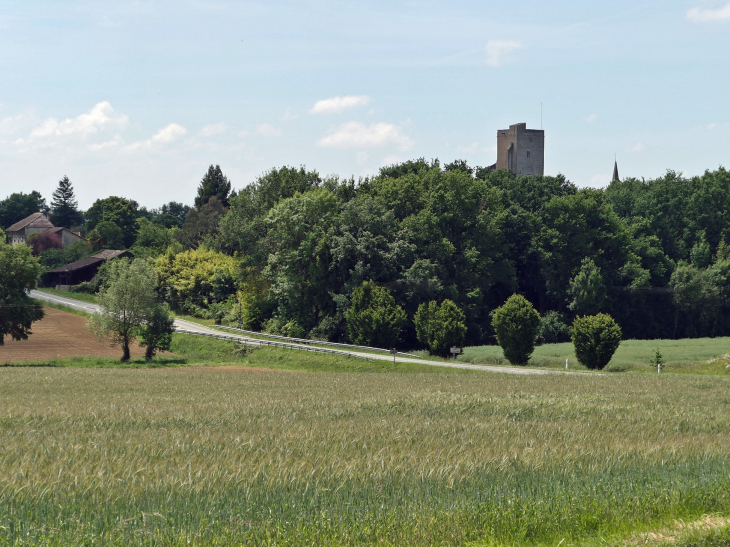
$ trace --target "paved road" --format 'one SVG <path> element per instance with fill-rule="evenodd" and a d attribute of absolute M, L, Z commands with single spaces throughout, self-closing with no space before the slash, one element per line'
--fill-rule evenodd
<path fill-rule="evenodd" d="M 456 362 L 430 361 L 430 360 L 396 357 L 395 361 L 405 363 L 412 363 L 451 368 L 521 375 L 580 374 L 587 374 L 578 372 L 567 372 L 551 370 L 482 365 L 475 365 Z M 64 305 L 88 313 L 97 313 L 101 306 L 67 297 L 36 290 L 31 290 L 30 296 L 36 299 Z M 239 340 L 256 342 L 257 340 L 244 336 L 237 335 L 228 331 L 224 332 L 185 320 L 175 319 L 174 326 L 179 329 L 204 334 L 225 335 Z M 378 360 L 393 361 L 393 356 L 351 351 L 343 352 L 355 356 Z M 295 344 L 287 344 L 296 347 L 307 348 L 307 345 Z"/>

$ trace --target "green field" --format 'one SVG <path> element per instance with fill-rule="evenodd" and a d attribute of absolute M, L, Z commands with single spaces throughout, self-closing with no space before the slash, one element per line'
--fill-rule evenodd
<path fill-rule="evenodd" d="M 655 351 L 658 347 L 666 364 L 665 372 L 701 372 L 710 370 L 720 373 L 730 370 L 717 367 L 705 367 L 704 362 L 730 353 L 730 338 L 722 338 L 710 338 L 671 340 L 628 340 L 622 341 L 606 370 L 615 372 L 622 371 L 636 371 L 657 372 L 650 364 L 649 359 L 654 357 Z M 532 367 L 565 368 L 565 361 L 569 358 L 569 368 L 579 370 L 586 370 L 577 363 L 571 342 L 560 344 L 549 344 L 536 347 L 529 365 Z M 501 348 L 496 346 L 467 347 L 458 359 L 475 364 L 510 364 L 504 358 Z"/>
<path fill-rule="evenodd" d="M 326 371 L 327 356 L 316 356 L 324 366 L 321 373 L 251 370 L 227 367 L 151 368 L 0 368 L 0 543 L 26 545 L 92 544 L 445 545 L 623 545 L 624 538 L 683 519 L 687 523 L 709 513 L 730 515 L 730 378 L 683 375 L 524 376 L 430 371 L 347 373 Z M 305 362 L 314 356 L 271 349 L 240 358 L 238 364 Z M 183 339 L 184 351 L 193 356 L 197 342 Z M 196 351 L 211 353 L 204 340 Z"/>
<path fill-rule="evenodd" d="M 96 294 L 82 293 L 73 292 L 46 287 L 41 287 L 37 290 L 44 292 L 64 297 L 82 301 L 90 303 L 98 303 L 98 298 Z"/>

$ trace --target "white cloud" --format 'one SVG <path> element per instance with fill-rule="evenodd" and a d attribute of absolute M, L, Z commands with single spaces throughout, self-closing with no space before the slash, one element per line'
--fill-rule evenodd
<path fill-rule="evenodd" d="M 168 143 L 177 140 L 178 138 L 187 134 L 187 129 L 178 124 L 172 123 L 161 129 L 152 137 L 151 141 L 158 143 Z"/>
<path fill-rule="evenodd" d="M 19 114 L 15 116 L 10 116 L 0 119 L 0 136 L 5 135 L 13 135 L 19 132 L 26 125 L 26 116 L 22 114 Z"/>
<path fill-rule="evenodd" d="M 693 21 L 700 22 L 730 20 L 730 3 L 729 3 L 723 7 L 715 9 L 704 9 L 699 7 L 695 7 L 689 10 L 686 14 L 686 18 Z"/>
<path fill-rule="evenodd" d="M 334 114 L 343 112 L 343 111 L 368 104 L 371 100 L 369 96 L 363 95 L 357 96 L 352 95 L 341 97 L 338 96 L 318 101 L 315 104 L 309 111 L 312 114 Z"/>
<path fill-rule="evenodd" d="M 120 145 L 124 142 L 120 135 L 116 135 L 112 140 L 97 144 L 92 144 L 88 146 L 91 151 L 98 151 L 102 150 L 106 148 L 112 148 Z"/>
<path fill-rule="evenodd" d="M 205 126 L 200 130 L 199 135 L 202 137 L 209 137 L 220 134 L 224 133 L 227 129 L 227 124 L 220 122 L 222 123 L 209 124 Z"/>
<path fill-rule="evenodd" d="M 596 121 L 598 118 L 597 114 L 593 113 L 583 118 L 584 121 L 588 123 L 592 123 Z"/>
<path fill-rule="evenodd" d="M 646 145 L 640 142 L 629 148 L 628 149 L 629 151 L 634 152 L 640 152 L 646 149 Z"/>
<path fill-rule="evenodd" d="M 257 127 L 256 132 L 260 135 L 266 137 L 278 137 L 282 135 L 282 131 L 269 124 L 262 124 Z"/>
<path fill-rule="evenodd" d="M 48 118 L 42 122 L 40 126 L 34 129 L 31 133 L 30 138 L 42 138 L 56 136 L 77 134 L 83 136 L 96 133 L 110 125 L 114 126 L 123 127 L 127 124 L 129 118 L 125 115 L 116 113 L 109 102 L 105 101 L 97 104 L 87 113 L 82 114 L 74 118 L 68 118 L 62 121 L 52 118 Z"/>
<path fill-rule="evenodd" d="M 500 67 L 505 61 L 505 57 L 508 53 L 525 47 L 523 43 L 519 41 L 509 40 L 490 40 L 487 44 L 485 49 L 486 53 L 486 64 L 493 67 Z"/>
<path fill-rule="evenodd" d="M 709 124 L 706 127 L 707 130 L 714 130 L 718 125 L 719 124 L 714 122 Z"/>
<path fill-rule="evenodd" d="M 129 150 L 136 150 L 140 148 L 149 148 L 156 144 L 168 144 L 187 134 L 187 129 L 179 124 L 172 123 L 162 128 L 149 139 L 133 143 L 126 148 Z"/>
<path fill-rule="evenodd" d="M 357 153 L 356 158 L 357 163 L 360 165 L 367 163 L 368 159 L 369 159 L 369 155 L 367 151 L 362 151 Z"/>
<path fill-rule="evenodd" d="M 283 121 L 288 121 L 294 119 L 296 119 L 297 115 L 293 114 L 293 110 L 292 107 L 287 107 L 283 116 L 281 119 Z"/>
<path fill-rule="evenodd" d="M 394 125 L 385 123 L 377 123 L 367 126 L 360 122 L 353 121 L 341 125 L 326 136 L 316 142 L 318 146 L 336 148 L 365 148 L 376 147 L 394 143 L 403 150 L 409 149 L 413 145 L 413 141 L 401 133 L 401 129 Z"/>

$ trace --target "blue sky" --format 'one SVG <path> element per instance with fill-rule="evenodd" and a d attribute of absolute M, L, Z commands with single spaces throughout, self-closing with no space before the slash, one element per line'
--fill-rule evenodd
<path fill-rule="evenodd" d="M 219 164 L 238 189 L 272 166 L 303 164 L 325 175 L 362 176 L 374 173 L 384 164 L 412 158 L 467 159 L 471 165 L 489 165 L 496 160 L 496 131 L 519 121 L 539 129 L 541 106 L 546 137 L 546 174 L 562 173 L 581 186 L 606 186 L 617 154 L 621 176 L 656 177 L 671 169 L 694 175 L 730 162 L 730 4 L 727 0 L 672 0 L 649 2 L 516 1 L 304 1 L 25 1 L 5 0 L 0 6 L 0 199 L 12 192 L 37 189 L 48 198 L 63 174 L 71 178 L 82 208 L 101 197 L 121 194 L 151 208 L 171 200 L 192 203 L 196 188 L 209 163 Z"/>

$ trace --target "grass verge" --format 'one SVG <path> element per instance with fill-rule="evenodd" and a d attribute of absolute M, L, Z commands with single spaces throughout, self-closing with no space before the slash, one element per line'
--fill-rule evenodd
<path fill-rule="evenodd" d="M 45 287 L 41 287 L 36 289 L 37 290 L 55 295 L 73 299 L 89 303 L 98 303 L 97 295 L 93 294 L 85 293 L 79 293 L 61 290 Z"/>
<path fill-rule="evenodd" d="M 665 364 L 662 372 L 677 373 L 722 374 L 729 371 L 716 361 L 708 365 L 707 362 L 730 352 L 730 337 L 718 338 L 687 339 L 677 340 L 627 340 L 623 341 L 605 370 L 609 372 L 637 372 L 656 373 L 656 368 L 648 363 L 658 348 L 662 354 Z M 542 367 L 556 369 L 564 369 L 567 358 L 571 370 L 587 370 L 577 362 L 571 342 L 559 344 L 548 344 L 536 347 L 529 365 L 531 367 Z M 464 354 L 459 357 L 460 361 L 478 364 L 498 364 L 510 366 L 499 346 L 464 347 Z"/>

